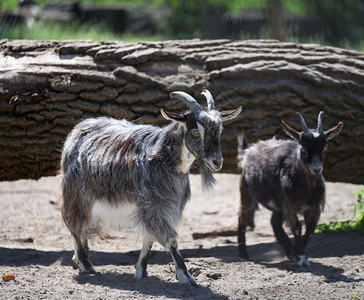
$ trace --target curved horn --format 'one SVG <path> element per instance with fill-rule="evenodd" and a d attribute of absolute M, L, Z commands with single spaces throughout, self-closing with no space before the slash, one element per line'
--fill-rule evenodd
<path fill-rule="evenodd" d="M 318 116 L 318 119 L 317 132 L 322 133 L 323 133 L 322 124 L 322 119 L 321 121 L 322 114 L 324 114 L 323 110 L 322 112 L 321 110 Z"/>
<path fill-rule="evenodd" d="M 176 98 L 182 100 L 190 109 L 193 112 L 200 110 L 201 110 L 201 108 L 197 101 L 194 98 L 188 94 L 184 92 L 180 91 L 178 91 L 170 93 L 170 98 Z"/>
<path fill-rule="evenodd" d="M 301 124 L 303 132 L 305 133 L 309 132 L 309 130 L 306 124 L 304 119 L 300 113 L 298 111 L 297 113 L 301 121 Z"/>
<path fill-rule="evenodd" d="M 204 95 L 207 101 L 208 111 L 210 111 L 215 110 L 215 107 L 213 98 L 210 92 L 206 89 L 204 89 L 201 94 Z"/>

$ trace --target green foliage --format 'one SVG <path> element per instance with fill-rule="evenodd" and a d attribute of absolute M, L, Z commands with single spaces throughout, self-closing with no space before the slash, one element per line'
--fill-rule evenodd
<path fill-rule="evenodd" d="M 335 46 L 340 46 L 343 44 L 351 44 L 356 46 L 362 40 L 363 32 L 364 20 L 362 16 L 363 10 L 362 2 L 356 0 L 334 1 L 327 1 L 307 0 L 308 11 L 306 12 L 321 17 L 327 24 L 327 30 L 325 34 L 325 38 L 327 42 Z"/>
<path fill-rule="evenodd" d="M 134 41 L 143 38 L 147 40 L 174 39 L 208 38 L 206 31 L 206 24 L 215 22 L 213 11 L 217 14 L 224 15 L 225 13 L 237 14 L 250 10 L 266 10 L 268 0 L 148 0 L 72 0 L 80 4 L 88 2 L 98 5 L 131 5 L 145 9 L 152 9 L 166 12 L 156 23 L 157 30 L 163 37 L 159 36 L 151 37 L 135 35 Z M 362 38 L 364 34 L 364 18 L 362 17 L 364 8 L 362 1 L 354 0 L 337 1 L 315 0 L 281 0 L 283 14 L 289 14 L 304 15 L 319 18 L 325 25 L 323 30 L 319 30 L 315 36 L 309 36 L 299 33 L 296 28 L 286 27 L 284 41 L 300 43 L 314 43 L 364 51 L 364 42 Z M 45 29 L 37 25 L 29 30 L 23 26 L 11 29 L 11 37 L 7 33 L 7 24 L 3 25 L 0 19 L 0 32 L 5 33 L 0 38 L 51 39 L 82 39 L 105 40 L 125 39 L 125 35 L 122 36 L 99 26 L 95 29 L 90 26 L 77 24 L 72 26 L 75 30 L 73 35 L 71 30 L 65 29 L 66 33 L 60 30 L 60 37 L 54 34 L 65 26 L 48 23 Z M 18 0 L 0 0 L 0 9 L 6 9 L 15 10 L 18 6 Z M 34 0 L 35 4 L 42 5 L 53 2 L 61 2 L 61 0 Z M 269 38 L 269 30 L 265 28 L 259 32 L 259 38 Z M 240 38 L 245 39 L 257 38 L 256 33 L 252 36 L 247 32 L 242 32 Z M 47 29 L 51 30 L 49 34 L 43 33 Z M 36 36 L 38 29 L 41 34 Z M 129 33 L 128 38 L 132 37 Z M 43 38 L 44 34 L 48 37 Z"/>
<path fill-rule="evenodd" d="M 283 0 L 282 2 L 283 10 L 284 12 L 289 13 L 300 15 L 308 14 L 309 12 L 309 8 L 308 3 L 307 1 L 297 0 L 289 0 L 285 1 Z"/>
<path fill-rule="evenodd" d="M 238 13 L 246 10 L 261 9 L 265 9 L 267 1 L 265 0 L 252 0 L 238 1 L 232 0 L 234 1 L 218 0 L 209 0 L 210 3 L 224 7 L 226 7 L 227 11 L 231 13 Z"/>
<path fill-rule="evenodd" d="M 93 25 L 73 23 L 67 24 L 57 22 L 43 21 L 36 22 L 30 27 L 23 24 L 19 24 L 11 28 L 7 34 L 7 38 L 12 39 L 54 40 L 69 40 L 80 39 L 85 40 L 90 39 L 96 41 L 117 40 L 121 40 L 129 42 L 150 41 L 157 40 L 158 37 L 154 36 L 153 37 L 149 36 L 130 34 L 118 34 L 108 30 L 102 25 Z"/>
<path fill-rule="evenodd" d="M 18 4 L 18 0 L 0 0 L 0 9 L 3 10 L 7 9 L 8 10 L 15 10 L 13 9 L 17 8 Z"/>
<path fill-rule="evenodd" d="M 357 195 L 357 203 L 354 209 L 354 214 L 358 213 L 356 212 L 363 214 L 364 210 L 364 188 L 363 188 L 359 191 L 354 193 Z"/>
<path fill-rule="evenodd" d="M 354 208 L 354 215 L 359 214 L 358 218 L 354 221 L 333 222 L 329 222 L 319 225 L 315 232 L 330 233 L 341 233 L 354 232 L 364 234 L 364 187 L 361 190 L 355 193 L 357 196 L 357 203 Z"/>

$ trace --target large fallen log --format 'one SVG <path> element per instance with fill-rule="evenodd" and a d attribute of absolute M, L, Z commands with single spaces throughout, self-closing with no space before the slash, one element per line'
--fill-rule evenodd
<path fill-rule="evenodd" d="M 210 40 L 172 41 L 134 44 L 121 42 L 0 40 L 0 180 L 14 180 L 22 178 L 36 178 L 56 174 L 63 142 L 74 125 L 84 118 L 104 115 L 160 125 L 166 124 L 159 111 L 162 106 L 171 111 L 183 111 L 187 108 L 179 101 L 169 99 L 169 93 L 177 89 L 193 94 L 202 103 L 204 98 L 199 95 L 203 88 L 208 88 L 213 95 L 218 109 L 231 109 L 243 104 L 243 111 L 238 118 L 226 125 L 222 137 L 224 164 L 223 172 L 238 172 L 236 161 L 236 137 L 241 128 L 250 143 L 276 135 L 282 136 L 281 119 L 299 128 L 296 110 L 304 116 L 309 126 L 315 126 L 318 112 L 324 110 L 323 122 L 325 130 L 340 121 L 344 121 L 344 130 L 334 141 L 330 141 L 328 156 L 325 163 L 325 174 L 326 180 L 357 183 L 364 183 L 364 53 L 310 44 L 281 43 L 274 41 L 246 41 Z"/>

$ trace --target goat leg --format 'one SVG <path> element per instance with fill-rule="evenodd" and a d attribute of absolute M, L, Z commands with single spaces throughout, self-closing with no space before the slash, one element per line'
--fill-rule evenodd
<path fill-rule="evenodd" d="M 239 215 L 238 224 L 237 236 L 238 238 L 238 244 L 239 256 L 246 259 L 249 259 L 249 257 L 246 246 L 246 235 L 245 237 L 246 231 L 246 226 L 241 219 L 241 218 Z"/>
<path fill-rule="evenodd" d="M 321 213 L 320 209 L 316 208 L 314 208 L 304 214 L 306 229 L 305 233 L 302 239 L 302 245 L 303 249 L 305 249 L 309 240 L 310 240 L 313 235 L 319 219 Z M 310 266 L 310 264 L 307 259 L 307 257 L 304 253 L 304 255 L 299 255 L 297 265 L 301 266 L 303 265 Z"/>
<path fill-rule="evenodd" d="M 80 272 L 84 274 L 96 274 L 96 272 L 92 264 L 89 260 L 88 255 L 89 257 L 89 249 L 88 245 L 87 240 L 86 238 L 78 237 L 77 235 L 73 234 L 75 251 L 74 255 L 72 259 L 72 264 L 74 269 L 80 268 Z"/>
<path fill-rule="evenodd" d="M 171 239 L 168 246 L 174 262 L 176 271 L 176 276 L 180 284 L 189 284 L 193 286 L 197 287 L 197 284 L 194 279 L 188 271 L 186 266 L 180 253 L 178 249 L 178 245 L 177 240 L 173 238 L 174 239 Z"/>
<path fill-rule="evenodd" d="M 288 236 L 283 229 L 282 225 L 283 223 L 283 216 L 282 212 L 273 212 L 271 219 L 271 224 L 274 232 L 277 239 L 280 244 L 284 249 L 288 258 L 292 260 L 292 244 Z"/>
<path fill-rule="evenodd" d="M 306 247 L 308 242 L 311 238 L 313 235 L 319 220 L 320 215 L 321 213 L 319 209 L 312 209 L 304 214 L 305 223 L 306 225 L 306 229 L 305 233 L 303 237 L 303 246 Z"/>
<path fill-rule="evenodd" d="M 310 265 L 307 259 L 307 257 L 305 251 L 305 245 L 304 240 L 302 237 L 302 226 L 296 215 L 290 214 L 290 216 L 288 219 L 289 222 L 293 233 L 295 242 L 294 243 L 293 249 L 293 253 L 296 258 L 297 262 L 296 264 L 300 267 L 304 265 L 309 266 Z"/>
<path fill-rule="evenodd" d="M 138 260 L 136 264 L 136 273 L 134 277 L 135 279 L 140 280 L 143 278 L 147 278 L 148 277 L 147 268 L 148 259 L 153 243 L 153 241 L 147 238 L 143 238 L 143 244 Z"/>
<path fill-rule="evenodd" d="M 249 257 L 246 246 L 246 227 L 250 227 L 253 231 L 255 226 L 254 222 L 254 218 L 255 210 L 258 206 L 254 205 L 253 206 L 253 202 L 249 192 L 248 186 L 243 177 L 241 177 L 240 182 L 240 204 L 238 222 L 238 231 L 237 229 L 238 242 L 239 256 L 246 259 L 249 259 Z"/>

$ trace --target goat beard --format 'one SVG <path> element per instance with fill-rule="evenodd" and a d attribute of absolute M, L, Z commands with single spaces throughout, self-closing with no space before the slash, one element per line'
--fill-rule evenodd
<path fill-rule="evenodd" d="M 200 164 L 200 170 L 202 187 L 204 191 L 206 191 L 213 190 L 214 186 L 216 183 L 216 181 L 214 177 L 212 172 L 208 166 L 206 166 L 205 162 L 201 161 L 200 160 L 199 166 Z"/>

